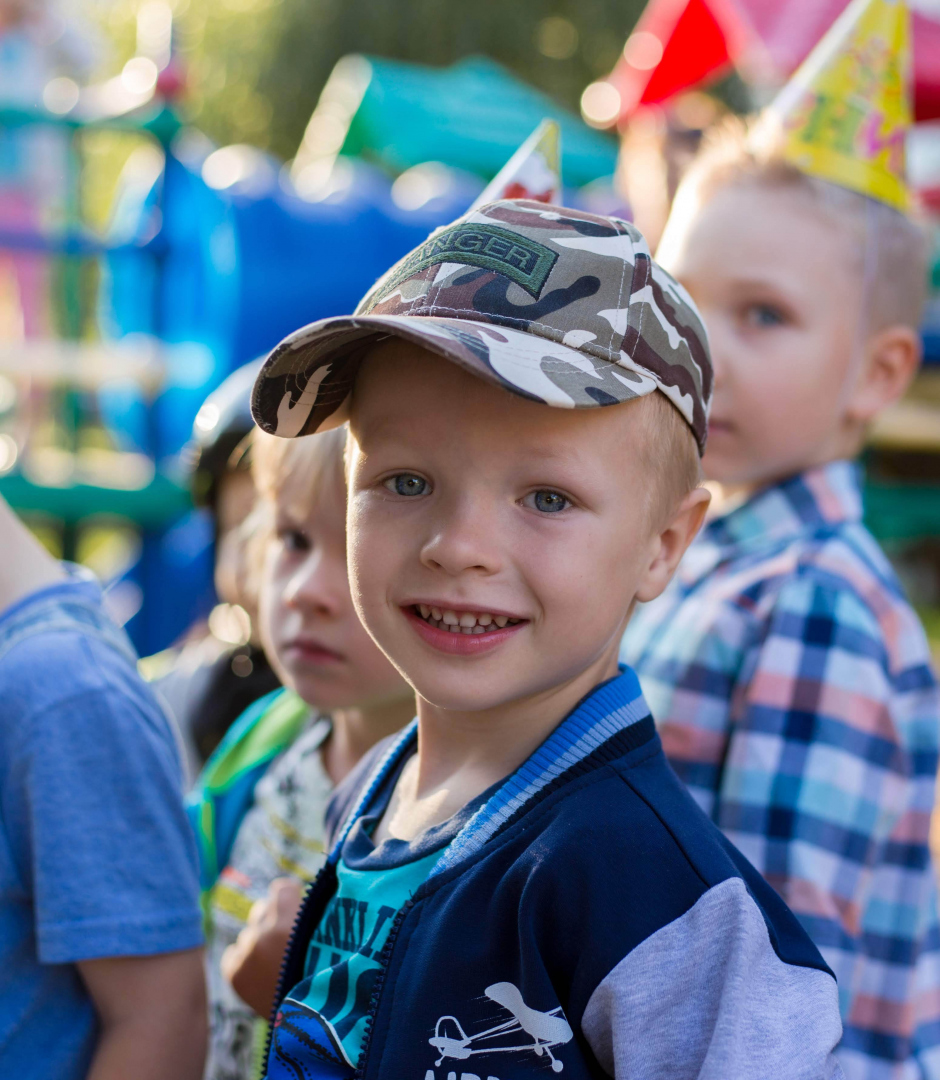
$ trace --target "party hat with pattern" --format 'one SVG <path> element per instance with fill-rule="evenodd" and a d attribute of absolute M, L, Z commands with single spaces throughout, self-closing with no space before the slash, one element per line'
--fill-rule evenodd
<path fill-rule="evenodd" d="M 782 141 L 784 157 L 803 172 L 872 197 L 905 212 L 910 202 L 905 163 L 905 137 L 912 121 L 911 94 L 911 41 L 910 14 L 903 0 L 852 0 L 766 112 L 757 135 L 773 131 Z"/>
<path fill-rule="evenodd" d="M 560 127 L 556 121 L 545 118 L 517 150 L 476 200 L 472 209 L 500 199 L 525 199 L 554 204 L 561 204 Z"/>

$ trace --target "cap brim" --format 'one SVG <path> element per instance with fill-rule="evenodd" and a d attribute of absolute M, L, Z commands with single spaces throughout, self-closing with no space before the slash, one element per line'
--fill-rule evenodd
<path fill-rule="evenodd" d="M 625 402 L 657 390 L 656 381 L 641 370 L 594 357 L 568 345 L 526 332 L 495 324 L 448 318 L 370 315 L 329 318 L 296 331 L 277 346 L 262 367 L 252 393 L 252 415 L 263 430 L 286 439 L 311 434 L 346 418 L 342 407 L 350 395 L 366 347 L 386 337 L 399 337 L 450 360 L 473 374 L 520 396 L 558 408 L 593 408 Z"/>

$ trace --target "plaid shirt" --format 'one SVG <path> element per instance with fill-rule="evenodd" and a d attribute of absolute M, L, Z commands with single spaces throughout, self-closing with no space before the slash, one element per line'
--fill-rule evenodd
<path fill-rule="evenodd" d="M 705 526 L 664 596 L 638 611 L 625 637 L 622 656 L 638 673 L 671 762 L 705 810 L 783 896 L 813 938 L 838 978 L 845 1033 L 837 1055 L 848 1080 L 895 1080 L 940 1076 L 940 945 L 934 872 L 927 844 L 940 737 L 940 697 L 923 631 L 883 553 L 863 525 L 859 477 L 853 465 L 837 461 L 768 489 Z"/>

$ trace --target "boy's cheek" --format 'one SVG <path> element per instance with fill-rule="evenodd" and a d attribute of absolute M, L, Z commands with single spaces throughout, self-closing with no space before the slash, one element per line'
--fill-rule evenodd
<path fill-rule="evenodd" d="M 374 581 L 380 568 L 390 585 L 392 573 L 420 558 L 419 525 L 414 513 L 403 513 L 401 507 L 392 507 L 387 501 L 380 499 L 362 499 L 352 507 L 348 518 L 347 547 L 350 574 L 356 574 L 364 579 L 367 574 Z"/>
<path fill-rule="evenodd" d="M 364 512 L 361 506 L 351 507 L 347 525 L 347 560 L 350 579 L 360 580 L 375 563 L 383 560 L 383 548 L 376 541 L 381 532 L 374 514 Z"/>
<path fill-rule="evenodd" d="M 384 647 L 390 613 L 387 609 L 388 599 L 393 590 L 392 583 L 393 574 L 387 560 L 388 552 L 379 544 L 373 549 L 366 544 L 350 547 L 349 577 L 354 606 L 361 622 L 368 632 Z"/>

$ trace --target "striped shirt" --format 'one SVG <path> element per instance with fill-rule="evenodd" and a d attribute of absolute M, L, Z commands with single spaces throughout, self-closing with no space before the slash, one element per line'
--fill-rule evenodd
<path fill-rule="evenodd" d="M 789 903 L 837 976 L 845 1031 L 837 1054 L 848 1080 L 896 1080 L 940 1076 L 940 950 L 935 877 L 928 844 L 940 739 L 940 696 L 923 630 L 882 550 L 863 526 L 859 474 L 853 465 L 842 460 L 768 488 L 710 522 L 688 552 L 666 594 L 638 611 L 623 640 L 622 659 L 636 668 L 672 764 L 704 809 Z"/>

